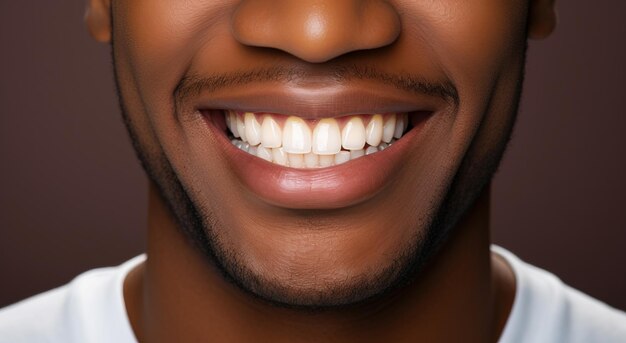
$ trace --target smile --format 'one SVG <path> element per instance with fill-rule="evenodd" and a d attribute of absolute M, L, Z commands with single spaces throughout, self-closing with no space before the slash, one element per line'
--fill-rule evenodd
<path fill-rule="evenodd" d="M 365 201 L 385 189 L 407 165 L 407 158 L 433 114 L 431 111 L 389 112 L 374 114 L 340 115 L 314 118 L 261 111 L 217 110 L 206 110 L 203 115 L 208 128 L 234 176 L 254 194 L 268 203 L 284 208 L 301 209 L 322 209 L 341 208 Z"/>
<path fill-rule="evenodd" d="M 243 151 L 272 163 L 293 168 L 321 168 L 339 165 L 358 158 L 376 153 L 389 147 L 409 129 L 409 118 L 407 113 L 394 113 L 346 116 L 335 118 L 324 118 L 320 120 L 306 120 L 300 117 L 263 113 L 244 112 L 228 110 L 223 112 L 229 138 L 232 144 Z"/>
<path fill-rule="evenodd" d="M 194 157 L 203 163 L 223 161 L 233 183 L 242 186 L 245 196 L 280 208 L 317 210 L 347 208 L 367 201 L 395 186 L 398 179 L 415 172 L 416 160 L 426 164 L 426 152 L 440 149 L 432 143 L 434 128 L 446 127 L 456 107 L 446 97 L 420 92 L 409 92 L 382 84 L 359 83 L 318 86 L 307 79 L 298 83 L 252 83 L 242 87 L 230 87 L 198 94 L 185 108 L 185 101 L 177 113 L 188 118 L 202 118 L 205 125 L 197 126 L 198 121 L 192 119 L 181 121 L 195 141 Z"/>

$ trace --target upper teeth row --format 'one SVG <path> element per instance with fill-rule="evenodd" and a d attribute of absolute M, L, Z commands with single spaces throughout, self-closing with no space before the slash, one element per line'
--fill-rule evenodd
<path fill-rule="evenodd" d="M 255 113 L 248 112 L 242 115 L 229 110 L 225 114 L 227 126 L 234 136 L 239 138 L 251 146 L 260 146 L 266 148 L 277 148 L 282 147 L 285 153 L 302 154 L 313 153 L 319 155 L 333 155 L 339 153 L 343 149 L 351 151 L 364 149 L 366 143 L 370 146 L 376 147 L 383 142 L 388 143 L 394 138 L 401 138 L 408 125 L 408 114 L 394 114 L 386 115 L 376 114 L 372 115 L 366 127 L 360 115 L 349 118 L 341 130 L 337 120 L 332 118 L 319 119 L 312 131 L 308 123 L 298 116 L 289 116 L 281 128 L 276 120 L 269 114 L 264 115 L 260 124 Z"/>

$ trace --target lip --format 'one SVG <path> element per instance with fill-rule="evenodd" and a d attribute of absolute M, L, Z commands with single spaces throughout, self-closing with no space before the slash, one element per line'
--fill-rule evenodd
<path fill-rule="evenodd" d="M 330 83 L 315 83 L 301 80 L 294 84 L 287 82 L 261 82 L 222 88 L 205 92 L 200 92 L 187 104 L 191 113 L 183 111 L 180 115 L 202 116 L 217 148 L 229 168 L 251 196 L 278 207 L 292 209 L 322 210 L 343 208 L 356 205 L 374 197 L 390 186 L 401 173 L 414 147 L 420 144 L 419 140 L 431 119 L 451 110 L 453 105 L 445 97 L 425 93 L 402 90 L 382 83 L 362 82 L 352 82 L 348 84 Z M 335 166 L 316 169 L 302 169 L 290 168 L 269 162 L 236 148 L 226 136 L 222 110 L 272 113 L 298 116 L 308 120 L 357 114 L 408 112 L 413 127 L 391 146 L 384 150 Z M 220 112 L 219 116 L 205 114 Z"/>
<path fill-rule="evenodd" d="M 211 111 L 212 115 L 204 115 L 205 121 L 226 161 L 234 174 L 248 190 L 265 202 L 279 207 L 291 209 L 315 209 L 322 210 L 349 207 L 368 200 L 386 188 L 400 171 L 411 147 L 428 120 L 434 114 L 431 112 L 418 114 L 423 117 L 416 125 L 391 146 L 382 151 L 353 160 L 337 166 L 315 169 L 300 169 L 285 167 L 269 162 L 236 148 L 229 140 L 224 131 L 224 127 L 220 122 L 213 119 L 217 115 L 221 115 L 222 111 Z"/>
<path fill-rule="evenodd" d="M 344 85 L 300 86 L 286 86 L 282 84 L 262 83 L 213 92 L 207 97 L 199 97 L 193 105 L 193 112 L 215 109 L 234 109 L 246 112 L 262 112 L 289 115 L 294 115 L 307 119 L 316 119 L 358 114 L 417 112 L 434 112 L 450 104 L 443 98 L 420 93 L 402 91 L 392 87 L 364 83 L 348 87 Z"/>

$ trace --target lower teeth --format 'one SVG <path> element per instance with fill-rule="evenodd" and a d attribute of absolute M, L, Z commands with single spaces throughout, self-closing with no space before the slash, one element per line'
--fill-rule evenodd
<path fill-rule="evenodd" d="M 397 139 L 393 139 L 388 143 L 381 142 L 379 146 L 367 146 L 363 149 L 350 151 L 346 150 L 342 150 L 336 154 L 328 155 L 320 155 L 313 153 L 301 154 L 285 153 L 282 147 L 276 148 L 266 148 L 259 145 L 252 146 L 238 138 L 231 137 L 231 143 L 241 150 L 270 162 L 284 166 L 296 168 L 320 168 L 343 164 L 343 163 L 368 155 L 376 153 L 385 149 L 395 143 Z"/>

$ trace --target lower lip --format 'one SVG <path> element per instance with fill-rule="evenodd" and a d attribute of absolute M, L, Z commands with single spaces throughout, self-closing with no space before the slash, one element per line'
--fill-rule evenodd
<path fill-rule="evenodd" d="M 412 141 L 420 132 L 427 120 L 422 120 L 391 146 L 384 150 L 352 160 L 340 165 L 316 169 L 298 169 L 286 167 L 269 162 L 236 148 L 229 140 L 222 128 L 211 120 L 209 116 L 205 116 L 207 125 L 211 131 L 220 150 L 223 151 L 232 171 L 253 194 L 264 201 L 275 206 L 290 209 L 334 209 L 348 207 L 369 200 L 385 189 L 402 167 Z"/>

